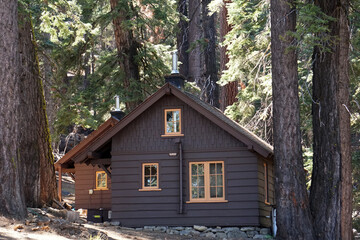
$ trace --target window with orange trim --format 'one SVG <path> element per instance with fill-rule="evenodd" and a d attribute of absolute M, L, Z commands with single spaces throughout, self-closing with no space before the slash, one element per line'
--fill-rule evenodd
<path fill-rule="evenodd" d="M 189 162 L 190 192 L 190 202 L 226 202 L 225 197 L 225 189 L 224 180 L 225 176 L 224 171 L 224 161 L 215 161 L 213 162 Z"/>
<path fill-rule="evenodd" d="M 142 166 L 142 189 L 138 189 L 141 190 L 146 190 L 150 191 L 152 190 L 156 191 L 157 190 L 162 190 L 160 189 L 159 188 L 159 164 L 157 163 L 143 163 Z"/>
<path fill-rule="evenodd" d="M 105 190 L 109 189 L 107 187 L 107 173 L 106 175 L 105 171 L 96 171 L 96 189 L 101 190 Z"/>
<path fill-rule="evenodd" d="M 181 109 L 165 109 L 165 114 L 164 112 L 165 118 L 165 135 L 182 135 L 181 132 L 182 131 L 181 126 Z"/>

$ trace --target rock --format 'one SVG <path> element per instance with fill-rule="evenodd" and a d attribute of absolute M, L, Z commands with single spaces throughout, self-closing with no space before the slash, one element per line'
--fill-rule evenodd
<path fill-rule="evenodd" d="M 120 222 L 118 221 L 112 221 L 111 224 L 113 226 L 119 226 L 120 224 Z"/>
<path fill-rule="evenodd" d="M 191 227 L 186 227 L 185 230 L 193 230 L 193 228 Z"/>
<path fill-rule="evenodd" d="M 191 232 L 191 231 L 186 229 L 181 231 L 180 230 L 180 235 L 187 236 L 189 236 Z"/>
<path fill-rule="evenodd" d="M 183 227 L 175 227 L 171 229 L 173 229 L 179 231 L 186 229 Z"/>
<path fill-rule="evenodd" d="M 208 228 L 204 226 L 194 225 L 193 228 L 198 231 L 202 232 L 208 229 Z"/>
<path fill-rule="evenodd" d="M 256 231 L 247 231 L 246 233 L 249 238 L 253 238 L 254 236 L 258 234 L 258 232 Z"/>
<path fill-rule="evenodd" d="M 260 230 L 260 234 L 263 235 L 270 235 L 271 233 L 269 228 L 263 228 L 261 229 Z"/>
<path fill-rule="evenodd" d="M 266 239 L 269 238 L 265 235 L 260 235 L 258 234 L 254 236 L 253 239 Z"/>
<path fill-rule="evenodd" d="M 246 238 L 248 237 L 246 233 L 241 231 L 230 231 L 227 233 L 227 237 L 231 239 L 235 239 Z"/>
<path fill-rule="evenodd" d="M 179 235 L 180 233 L 180 232 L 174 229 L 168 229 L 167 228 L 166 233 L 173 235 Z"/>
<path fill-rule="evenodd" d="M 80 213 L 79 212 L 71 211 L 66 211 L 65 209 L 66 213 L 66 218 L 69 222 L 73 222 L 77 221 L 80 217 Z"/>
<path fill-rule="evenodd" d="M 210 232 L 209 232 L 205 234 L 205 237 L 211 238 L 215 238 L 216 236 L 214 233 Z"/>
<path fill-rule="evenodd" d="M 163 226 L 159 226 L 155 228 L 154 231 L 159 232 L 166 232 L 167 228 L 168 227 Z"/>
<path fill-rule="evenodd" d="M 215 234 L 217 238 L 223 239 L 227 237 L 226 233 L 222 232 L 218 232 Z"/>
<path fill-rule="evenodd" d="M 191 230 L 190 233 L 191 235 L 195 236 L 199 236 L 201 233 L 200 232 L 195 230 Z"/>
<path fill-rule="evenodd" d="M 243 227 L 239 230 L 244 231 L 253 231 L 256 229 L 253 227 Z"/>
<path fill-rule="evenodd" d="M 136 231 L 142 231 L 144 229 L 142 228 L 135 228 Z"/>
<path fill-rule="evenodd" d="M 28 212 L 32 214 L 33 215 L 38 215 L 36 216 L 41 215 L 46 215 L 46 212 L 39 208 L 27 208 Z"/>
<path fill-rule="evenodd" d="M 154 231 L 155 227 L 156 226 L 144 226 L 144 231 Z"/>
<path fill-rule="evenodd" d="M 224 230 L 220 228 L 214 228 L 216 229 L 212 229 L 210 230 L 214 233 L 223 232 L 224 234 Z"/>
<path fill-rule="evenodd" d="M 111 225 L 110 222 L 106 221 L 103 223 L 104 228 L 105 227 L 109 227 Z"/>
<path fill-rule="evenodd" d="M 241 230 L 237 227 L 226 227 L 228 228 L 223 228 L 223 231 L 226 233 L 233 231 L 237 231 Z"/>

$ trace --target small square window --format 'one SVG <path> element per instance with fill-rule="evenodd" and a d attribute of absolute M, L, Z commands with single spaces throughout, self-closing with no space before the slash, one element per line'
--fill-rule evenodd
<path fill-rule="evenodd" d="M 100 190 L 104 189 L 102 190 L 106 190 L 108 189 L 107 186 L 107 173 L 106 175 L 105 171 L 97 171 L 96 174 L 96 189 Z"/>
<path fill-rule="evenodd" d="M 165 118 L 165 136 L 168 135 L 181 135 L 181 130 L 182 132 L 181 125 L 181 109 L 165 109 L 165 114 L 164 112 Z"/>

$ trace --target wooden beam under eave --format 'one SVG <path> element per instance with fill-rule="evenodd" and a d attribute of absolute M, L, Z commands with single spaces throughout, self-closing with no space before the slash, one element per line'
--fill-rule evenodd
<path fill-rule="evenodd" d="M 102 164 L 105 165 L 111 165 L 111 159 L 109 158 L 105 159 L 97 159 L 89 160 L 86 162 L 87 164 L 98 165 Z"/>
<path fill-rule="evenodd" d="M 103 164 L 99 164 L 100 167 L 105 171 L 107 175 L 111 178 L 111 173 Z"/>
<path fill-rule="evenodd" d="M 59 201 L 62 201 L 62 166 L 60 165 L 58 169 L 58 195 Z"/>
<path fill-rule="evenodd" d="M 96 159 L 101 158 L 101 154 L 97 152 L 92 151 L 88 151 L 90 152 L 87 152 L 87 158 L 90 159 Z"/>
<path fill-rule="evenodd" d="M 75 168 L 62 168 L 62 173 L 73 173 L 74 175 L 75 171 Z"/>

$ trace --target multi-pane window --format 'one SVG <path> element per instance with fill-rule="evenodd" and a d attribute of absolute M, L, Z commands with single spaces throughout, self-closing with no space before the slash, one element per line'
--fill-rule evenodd
<path fill-rule="evenodd" d="M 166 109 L 165 112 L 165 135 L 174 135 L 181 134 L 181 109 Z"/>
<path fill-rule="evenodd" d="M 203 201 L 225 201 L 224 176 L 224 162 L 220 161 L 214 162 L 196 162 L 190 163 L 190 202 Z"/>
<path fill-rule="evenodd" d="M 97 171 L 96 174 L 96 189 L 107 189 L 107 173 L 106 175 L 105 171 Z"/>
<path fill-rule="evenodd" d="M 142 166 L 142 188 L 151 190 L 152 189 L 159 189 L 159 164 L 157 163 L 144 163 Z"/>

